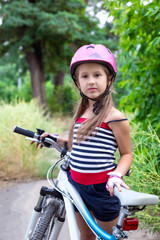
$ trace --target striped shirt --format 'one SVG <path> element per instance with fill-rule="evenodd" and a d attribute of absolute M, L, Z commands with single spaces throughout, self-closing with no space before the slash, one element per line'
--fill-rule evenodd
<path fill-rule="evenodd" d="M 101 183 L 106 182 L 108 178 L 107 173 L 113 171 L 114 167 L 115 155 L 114 155 L 117 148 L 117 143 L 113 133 L 108 124 L 103 122 L 96 132 L 95 136 L 88 136 L 86 140 L 83 141 L 78 145 L 76 141 L 77 131 L 81 123 L 85 121 L 85 118 L 80 118 L 75 125 L 74 130 L 73 143 L 70 158 L 71 175 L 74 181 L 78 182 L 78 183 L 87 185 Z M 93 135 L 95 134 L 94 130 Z"/>

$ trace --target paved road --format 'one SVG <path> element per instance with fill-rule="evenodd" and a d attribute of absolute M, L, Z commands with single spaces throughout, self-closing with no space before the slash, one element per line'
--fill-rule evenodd
<path fill-rule="evenodd" d="M 39 195 L 39 190 L 41 186 L 49 186 L 46 180 L 42 181 L 38 181 L 27 183 L 18 184 L 0 189 L 0 240 L 24 240 L 25 232 L 32 213 L 32 210 L 36 203 Z M 135 232 L 130 232 L 128 240 L 142 239 L 145 240 L 159 240 L 160 237 L 151 234 L 146 230 Z M 63 226 L 61 233 L 58 240 L 70 240 L 67 224 L 66 222 Z"/>

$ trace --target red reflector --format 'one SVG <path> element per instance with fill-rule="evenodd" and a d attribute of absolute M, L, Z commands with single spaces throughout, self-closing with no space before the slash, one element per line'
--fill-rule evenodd
<path fill-rule="evenodd" d="M 123 230 L 128 231 L 133 230 L 137 230 L 138 229 L 139 219 L 137 218 L 125 218 L 123 224 Z"/>

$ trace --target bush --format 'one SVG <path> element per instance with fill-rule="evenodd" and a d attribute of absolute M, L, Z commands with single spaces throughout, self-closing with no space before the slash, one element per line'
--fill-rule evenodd
<path fill-rule="evenodd" d="M 66 117 L 64 122 L 62 118 L 57 119 L 52 119 L 48 116 L 44 116 L 44 110 L 39 108 L 37 104 L 33 101 L 27 103 L 20 101 L 22 102 L 15 102 L 11 104 L 0 104 L 1 119 L 0 123 L 1 135 L 0 161 L 0 179 L 16 179 L 21 178 L 25 176 L 42 176 L 46 175 L 46 171 L 51 164 L 51 160 L 60 156 L 50 149 L 37 150 L 34 146 L 30 146 L 29 141 L 25 141 L 25 138 L 21 135 L 13 133 L 13 129 L 15 125 L 34 131 L 38 128 L 40 128 L 52 133 L 56 132 L 61 133 L 68 128 L 68 123 Z"/>
<path fill-rule="evenodd" d="M 54 90 L 54 94 L 52 93 L 51 95 L 51 93 L 47 95 L 47 102 L 52 113 L 58 113 L 56 112 L 62 113 L 65 115 L 73 115 L 73 112 L 75 104 L 78 100 L 78 96 L 77 96 L 75 88 L 72 88 L 72 87 L 68 85 L 63 85 L 65 86 L 59 86 L 55 89 Z M 49 87 L 49 84 L 48 85 Z"/>

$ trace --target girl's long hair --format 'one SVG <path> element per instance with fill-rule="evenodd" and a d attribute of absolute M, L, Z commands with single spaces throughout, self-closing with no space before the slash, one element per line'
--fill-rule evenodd
<path fill-rule="evenodd" d="M 82 123 L 78 129 L 77 134 L 76 142 L 79 144 L 89 136 L 94 136 L 96 133 L 93 134 L 93 131 L 97 128 L 95 127 L 100 126 L 108 114 L 113 104 L 111 93 L 112 91 L 110 91 L 110 93 L 103 98 L 103 103 L 101 108 L 98 114 L 97 115 L 92 112 L 92 113 L 89 118 L 88 118 Z M 73 117 L 71 125 L 69 132 L 68 143 L 68 147 L 71 152 L 73 140 L 73 135 L 74 127 L 77 121 L 83 114 L 88 107 L 89 106 L 89 102 L 87 98 L 82 97 L 79 102 L 77 109 L 74 116 Z M 106 72 L 108 77 L 112 78 L 111 77 L 111 76 L 112 75 L 108 76 L 108 68 Z M 111 90 L 112 90 L 113 86 L 113 81 L 111 84 Z"/>

